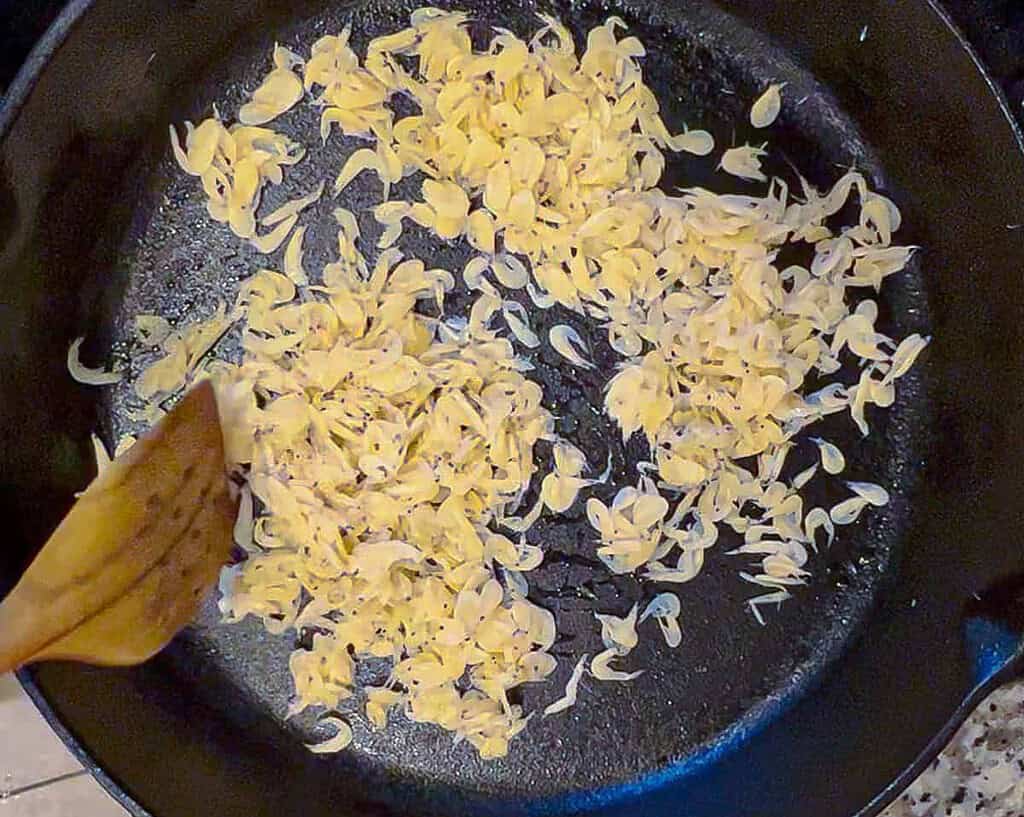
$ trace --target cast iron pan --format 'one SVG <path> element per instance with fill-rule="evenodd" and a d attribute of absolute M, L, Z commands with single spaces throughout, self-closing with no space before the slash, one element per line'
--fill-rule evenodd
<path fill-rule="evenodd" d="M 742 608 L 750 591 L 735 575 L 744 565 L 719 547 L 698 580 L 682 588 L 684 644 L 671 652 L 650 632 L 634 656 L 649 671 L 632 685 L 585 683 L 578 705 L 563 718 L 536 719 L 504 760 L 486 763 L 436 729 L 402 722 L 378 736 L 356 714 L 356 747 L 335 757 L 311 756 L 301 744 L 322 736 L 312 717 L 283 723 L 290 689 L 285 660 L 295 640 L 269 637 L 254 624 L 219 625 L 213 605 L 159 657 L 139 668 L 109 671 L 55 663 L 22 672 L 21 680 L 54 726 L 110 791 L 136 815 L 553 815 L 559 814 L 814 817 L 875 813 L 918 771 L 980 697 L 1021 667 L 1024 518 L 1021 511 L 1024 357 L 1020 263 L 1024 257 L 1024 162 L 1020 139 L 996 91 L 944 15 L 925 0 L 776 0 L 509 4 L 490 0 L 460 5 L 473 12 L 479 37 L 494 23 L 529 33 L 537 8 L 555 12 L 579 35 L 611 13 L 621 14 L 650 49 L 644 68 L 671 128 L 708 127 L 722 146 L 759 138 L 743 126 L 748 106 L 768 81 L 788 81 L 783 117 L 768 135 L 779 174 L 795 181 L 794 168 L 822 186 L 856 165 L 904 211 L 904 240 L 923 246 L 911 269 L 883 289 L 881 324 L 892 335 L 926 332 L 935 338 L 890 412 L 869 415 L 876 433 L 861 441 L 848 418 L 833 418 L 821 430 L 848 452 L 850 478 L 876 478 L 892 490 L 893 504 L 843 532 L 835 547 L 813 558 L 814 580 L 760 628 Z M 103 393 L 73 385 L 63 366 L 69 340 L 84 333 L 88 358 L 146 359 L 129 341 L 125 321 L 142 309 L 177 316 L 208 313 L 259 260 L 205 216 L 200 194 L 169 160 L 166 124 L 208 115 L 213 103 L 230 115 L 265 70 L 274 40 L 299 48 L 351 21 L 355 46 L 403 24 L 411 4 L 191 0 L 98 0 L 72 3 L 29 60 L 0 114 L 0 504 L 8 529 L 0 563 L 0 592 L 6 592 L 91 472 L 88 433 L 98 427 L 109 439 L 130 428 L 128 386 Z M 558 696 L 575 656 L 596 646 L 593 609 L 621 612 L 656 590 L 604 572 L 595 561 L 591 534 L 579 503 L 564 521 L 540 524 L 530 535 L 549 550 L 531 591 L 560 621 L 560 672 L 522 695 L 529 711 Z M 595 407 L 615 357 L 592 328 L 557 310 L 536 317 L 539 329 L 567 320 L 586 333 L 602 371 L 592 376 L 569 370 L 544 351 L 533 358 L 560 431 L 600 463 L 611 456 L 615 488 L 632 481 L 642 445 L 625 445 Z M 355 142 L 336 138 L 296 168 L 274 199 L 290 198 L 336 170 Z M 733 186 L 705 159 L 670 164 L 664 185 Z M 402 246 L 453 270 L 466 256 L 421 234 Z M 359 180 L 343 203 L 361 215 L 380 196 L 375 182 Z M 300 108 L 275 124 L 293 135 L 315 133 L 315 112 Z M 313 231 L 310 267 L 329 260 L 332 235 Z M 834 502 L 841 486 L 825 483 L 811 500 Z M 803 468 L 814 452 L 798 449 L 790 467 Z M 334 204 L 326 200 L 314 215 L 322 222 Z"/>

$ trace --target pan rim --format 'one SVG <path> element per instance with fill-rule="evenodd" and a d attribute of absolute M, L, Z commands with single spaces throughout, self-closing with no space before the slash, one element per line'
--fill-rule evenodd
<path fill-rule="evenodd" d="M 58 51 L 81 20 L 93 5 L 94 0 L 70 0 L 31 49 L 0 102 L 0 141 L 6 139 L 37 83 L 51 56 Z"/>
<path fill-rule="evenodd" d="M 0 109 L 0 140 L 5 139 L 13 127 L 51 56 L 58 51 L 94 4 L 94 0 L 71 0 L 37 43 L 16 76 Z M 984 696 L 1006 681 L 1020 668 L 1024 654 L 1019 650 L 1015 659 L 1000 672 L 975 687 L 916 761 L 859 813 L 857 817 L 870 817 L 877 814 L 922 771 L 957 727 Z M 88 751 L 62 722 L 29 671 L 22 670 L 17 677 L 50 726 L 103 787 L 112 796 L 131 813 L 140 817 L 150 817 L 153 813 L 132 798 L 93 758 Z M 1024 153 L 1024 130 L 1014 117 L 1005 94 L 964 34 L 937 0 L 926 0 L 925 6 L 934 13 L 964 51 L 994 97 L 1019 149 Z M 621 784 L 602 788 L 588 794 L 611 794 L 617 789 L 633 789 L 635 784 Z M 762 712 L 754 720 L 755 724 L 768 714 L 777 715 L 786 709 L 789 699 L 777 703 L 771 713 Z M 727 744 L 733 731 L 743 727 L 743 722 L 738 722 L 715 743 Z M 678 773 L 670 767 L 662 771 L 672 773 L 670 777 L 658 782 L 666 782 Z M 807 692 L 802 686 L 794 692 Z M 648 786 L 646 777 L 643 788 Z"/>
<path fill-rule="evenodd" d="M 95 0 L 69 0 L 32 48 L 0 102 L 0 143 L 8 137 L 50 59 L 62 46 L 93 5 Z M 15 672 L 15 677 L 44 720 L 75 758 L 113 799 L 134 817 L 153 817 L 151 812 L 132 798 L 120 784 L 114 780 L 63 722 L 32 676 L 30 670 L 23 668 Z"/>
<path fill-rule="evenodd" d="M 926 4 L 953 36 L 961 48 L 965 51 L 996 101 L 1009 126 L 1020 151 L 1024 154 L 1024 127 L 1013 114 L 1009 100 L 1001 86 L 996 81 L 988 67 L 983 61 L 978 51 L 952 17 L 949 11 L 937 0 L 925 0 Z"/>

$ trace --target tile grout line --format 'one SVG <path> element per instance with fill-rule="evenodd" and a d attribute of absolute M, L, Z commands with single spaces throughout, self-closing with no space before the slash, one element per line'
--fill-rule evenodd
<path fill-rule="evenodd" d="M 0 792 L 0 800 L 8 799 L 33 791 L 44 788 L 57 783 L 89 774 L 88 769 L 79 769 L 17 788 L 8 791 Z"/>

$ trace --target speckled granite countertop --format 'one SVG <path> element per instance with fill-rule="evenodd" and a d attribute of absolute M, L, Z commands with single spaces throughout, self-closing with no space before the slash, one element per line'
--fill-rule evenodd
<path fill-rule="evenodd" d="M 1024 816 L 1024 679 L 995 692 L 981 705 L 957 733 L 945 750 L 899 800 L 883 812 L 883 817 L 1018 817 Z"/>

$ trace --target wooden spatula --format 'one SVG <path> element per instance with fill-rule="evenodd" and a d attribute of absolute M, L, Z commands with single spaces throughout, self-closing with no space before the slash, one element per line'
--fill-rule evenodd
<path fill-rule="evenodd" d="M 235 505 L 229 493 L 221 431 L 213 387 L 206 381 L 191 391 L 151 432 L 110 465 L 85 491 L 0 607 L 0 672 L 43 659 L 68 659 L 103 665 L 139 664 L 160 650 L 194 615 L 230 554 Z"/>

